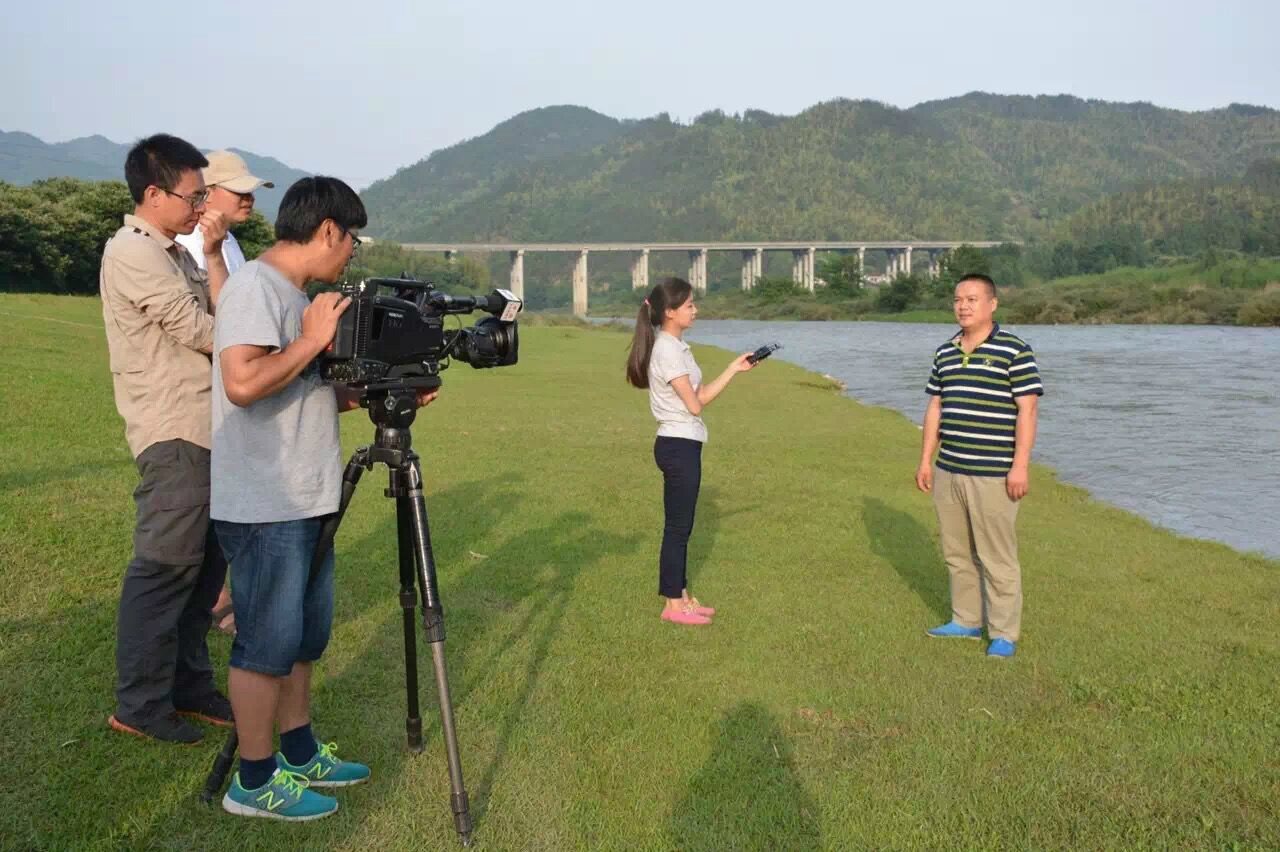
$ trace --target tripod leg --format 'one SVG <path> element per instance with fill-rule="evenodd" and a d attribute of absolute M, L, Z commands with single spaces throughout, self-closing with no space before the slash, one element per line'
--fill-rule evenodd
<path fill-rule="evenodd" d="M 200 796 L 202 803 L 211 804 L 214 798 L 221 790 L 234 760 L 238 745 L 238 738 L 236 730 L 232 728 L 228 735 L 221 751 L 215 759 Z"/>
<path fill-rule="evenodd" d="M 400 601 L 403 617 L 407 705 L 406 727 L 408 747 L 415 753 L 420 753 L 423 749 L 417 673 L 416 632 L 414 621 L 416 560 L 410 516 L 411 508 L 406 497 L 399 497 L 396 501 L 400 578 Z"/>
<path fill-rule="evenodd" d="M 469 845 L 472 828 L 467 795 L 463 780 L 444 652 L 445 633 L 442 607 L 439 598 L 420 468 L 416 455 L 408 460 L 408 494 L 397 503 L 406 507 L 411 525 L 413 552 L 417 563 L 424 627 L 431 650 L 436 679 L 451 787 L 451 803 L 456 829 L 464 845 Z"/>
<path fill-rule="evenodd" d="M 430 643 L 441 709 L 442 724 L 445 740 L 451 786 L 451 807 L 454 814 L 455 826 L 464 846 L 469 846 L 472 828 L 468 798 L 464 785 L 444 654 L 444 645 L 441 641 Z"/>
<path fill-rule="evenodd" d="M 336 533 L 361 476 L 368 464 L 368 447 L 361 447 L 354 452 L 344 471 L 340 495 L 340 504 L 337 512 L 327 518 L 323 523 L 312 560 L 312 569 L 313 573 L 322 566 L 333 544 Z"/>

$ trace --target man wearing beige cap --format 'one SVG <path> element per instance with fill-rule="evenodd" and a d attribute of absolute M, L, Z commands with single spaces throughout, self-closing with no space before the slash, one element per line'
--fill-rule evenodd
<path fill-rule="evenodd" d="M 245 258 L 230 229 L 247 221 L 253 211 L 255 190 L 261 187 L 273 188 L 274 184 L 251 174 L 245 161 L 238 155 L 225 149 L 207 153 L 208 165 L 201 171 L 209 194 L 206 213 L 190 235 L 179 235 L 176 241 L 190 252 L 200 268 L 207 271 L 211 290 L 215 295 L 229 275 L 245 264 Z"/>
<path fill-rule="evenodd" d="M 274 184 L 251 174 L 245 162 L 239 155 L 227 150 L 216 150 L 205 155 L 208 165 L 201 170 L 209 194 L 205 212 L 196 228 L 189 234 L 178 234 L 174 240 L 190 252 L 199 268 L 207 272 L 211 292 L 215 301 L 222 285 L 229 276 L 245 264 L 246 260 L 231 230 L 249 219 L 254 207 L 254 191 L 261 187 L 273 188 Z M 215 624 L 225 633 L 234 634 L 235 624 L 229 590 L 224 587 L 213 609 Z"/>

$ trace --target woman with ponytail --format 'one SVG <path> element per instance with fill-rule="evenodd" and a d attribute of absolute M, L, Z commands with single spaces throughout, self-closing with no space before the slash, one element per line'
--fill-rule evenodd
<path fill-rule="evenodd" d="M 707 385 L 682 335 L 694 322 L 697 312 L 689 282 L 671 277 L 656 285 L 640 307 L 627 366 L 627 382 L 649 392 L 650 408 L 658 424 L 653 456 L 663 475 L 665 521 L 659 563 L 659 594 L 666 600 L 661 619 L 682 625 L 709 625 L 716 610 L 702 605 L 688 593 L 686 569 L 688 540 L 692 530 L 701 476 L 701 452 L 708 433 L 700 416 L 701 410 L 719 395 L 737 373 L 752 369 L 748 354 L 740 355 L 715 379 Z"/>

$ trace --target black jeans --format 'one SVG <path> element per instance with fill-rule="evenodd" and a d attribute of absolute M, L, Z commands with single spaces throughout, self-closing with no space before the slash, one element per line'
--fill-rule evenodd
<path fill-rule="evenodd" d="M 680 598 L 687 585 L 687 545 L 693 527 L 700 484 L 702 442 L 683 438 L 658 436 L 654 446 L 654 458 L 664 478 L 664 503 L 665 519 L 659 566 L 659 594 L 668 598 Z"/>
<path fill-rule="evenodd" d="M 133 558 L 125 571 L 118 614 L 116 656 L 117 719 L 127 724 L 142 725 L 193 703 L 216 689 L 205 637 L 212 621 L 211 611 L 225 579 L 226 565 L 209 520 L 210 451 L 180 439 L 151 444 L 136 460 L 142 478 L 134 494 L 137 510 Z"/>

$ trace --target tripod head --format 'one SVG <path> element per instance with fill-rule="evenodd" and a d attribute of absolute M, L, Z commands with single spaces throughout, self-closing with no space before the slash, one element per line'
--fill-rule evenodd
<path fill-rule="evenodd" d="M 367 409 L 371 420 L 380 431 L 384 429 L 408 429 L 414 420 L 419 407 L 418 396 L 421 388 L 406 383 L 393 383 L 389 385 L 377 385 L 366 387 L 360 398 L 360 404 Z"/>

